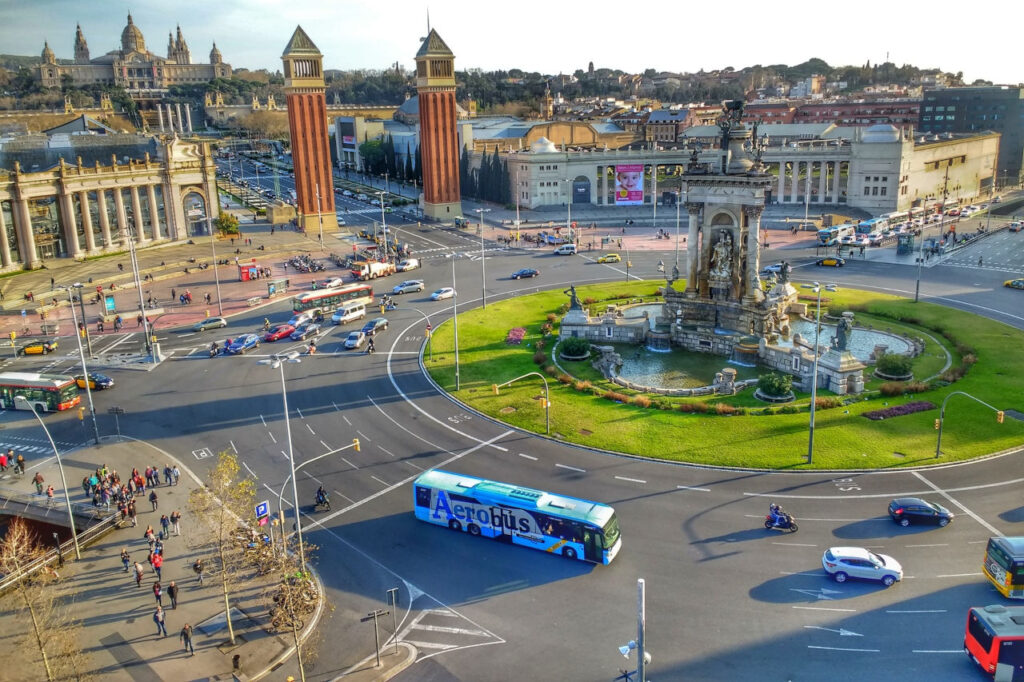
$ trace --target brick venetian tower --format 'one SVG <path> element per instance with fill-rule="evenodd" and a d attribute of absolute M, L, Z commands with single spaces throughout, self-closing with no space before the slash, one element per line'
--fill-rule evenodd
<path fill-rule="evenodd" d="M 324 230 L 335 231 L 337 227 L 331 161 L 329 150 L 322 54 L 301 27 L 297 27 L 282 56 L 296 191 L 296 206 L 299 223 L 304 229 L 319 230 L 321 223 Z"/>
<path fill-rule="evenodd" d="M 431 29 L 416 55 L 421 160 L 423 181 L 424 214 L 435 219 L 450 220 L 462 213 L 460 197 L 459 170 L 459 154 L 456 124 L 456 83 L 454 73 L 454 55 L 435 30 Z"/>

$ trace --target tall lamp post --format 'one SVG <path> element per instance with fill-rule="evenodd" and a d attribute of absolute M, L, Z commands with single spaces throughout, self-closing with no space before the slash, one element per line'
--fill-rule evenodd
<path fill-rule="evenodd" d="M 390 261 L 388 240 L 388 236 L 385 213 L 384 198 L 387 192 L 383 191 L 377 191 L 376 193 L 379 198 L 381 213 L 381 221 L 383 234 L 385 259 Z"/>
<path fill-rule="evenodd" d="M 298 543 L 301 567 L 305 569 L 304 549 L 302 536 L 300 511 L 295 472 L 296 471 L 288 405 L 284 368 L 284 363 L 301 363 L 297 350 L 283 355 L 274 356 L 267 360 L 260 360 L 259 363 L 268 365 L 274 369 L 279 369 L 281 378 L 283 403 L 287 438 L 289 462 L 294 505 L 295 525 L 298 538 Z"/>
<path fill-rule="evenodd" d="M 813 458 L 816 400 L 816 392 L 818 376 L 819 343 L 820 335 L 820 318 L 821 292 L 823 288 L 828 291 L 833 292 L 837 291 L 837 285 L 833 284 L 822 285 L 815 281 L 812 285 L 803 285 L 803 287 L 813 290 L 817 295 L 815 342 L 813 352 L 813 362 L 811 395 L 808 450 L 807 463 L 811 465 Z"/>
<path fill-rule="evenodd" d="M 324 249 L 323 234 L 322 202 L 322 200 L 319 185 L 320 184 L 316 183 L 316 194 L 318 206 L 319 238 L 319 243 L 321 251 Z"/>
<path fill-rule="evenodd" d="M 93 426 L 95 442 L 96 446 L 100 444 L 100 438 L 90 384 L 90 380 L 86 364 L 85 355 L 81 338 L 83 334 L 77 333 L 78 323 L 75 314 L 73 295 L 73 291 L 77 289 L 81 297 L 82 285 L 78 283 L 67 289 L 71 305 L 70 305 L 73 321 L 73 325 L 76 329 L 76 338 L 81 362 L 86 393 Z M 83 330 L 86 326 L 83 317 Z"/>
<path fill-rule="evenodd" d="M 54 441 L 50 433 L 38 412 L 34 403 L 30 403 L 33 413 L 46 435 L 51 445 L 57 461 L 62 483 L 68 516 L 68 520 L 74 543 L 76 560 L 81 560 L 77 531 L 74 522 L 68 488 L 60 454 Z"/>
<path fill-rule="evenodd" d="M 460 374 L 459 361 L 458 338 L 457 305 L 457 294 L 455 268 L 455 253 L 451 252 L 452 268 L 453 309 L 454 342 L 455 362 L 455 387 L 456 391 L 460 390 Z"/>
<path fill-rule="evenodd" d="M 675 247 L 675 265 L 678 269 L 679 261 L 680 235 L 680 190 L 675 190 L 676 204 L 676 224 Z"/>
<path fill-rule="evenodd" d="M 72 285 L 77 291 L 79 305 L 80 307 L 83 333 L 85 338 L 88 352 L 90 358 L 94 357 L 94 356 L 91 344 L 91 338 L 89 334 L 86 314 L 84 305 L 83 286 L 81 283 L 76 283 Z M 74 306 L 74 297 L 72 297 L 71 302 L 72 311 Z"/>
<path fill-rule="evenodd" d="M 216 294 L 217 292 L 218 313 L 221 317 L 224 315 L 222 303 L 222 299 L 219 280 L 219 275 L 215 247 L 216 237 L 214 233 L 211 216 L 211 207 L 208 201 L 206 220 L 208 229 L 211 235 L 211 249 L 215 278 Z"/>
<path fill-rule="evenodd" d="M 478 224 L 480 228 L 480 249 L 481 273 L 482 281 L 481 285 L 482 291 L 482 307 L 486 308 L 486 285 L 484 247 L 484 241 L 482 227 L 483 214 L 492 210 L 490 209 L 479 208 L 474 209 L 478 214 Z"/>
<path fill-rule="evenodd" d="M 139 227 L 136 223 L 135 230 L 129 229 L 127 231 L 129 250 L 134 282 L 139 296 L 139 313 L 142 317 L 143 329 L 145 336 L 145 346 L 150 352 L 152 360 L 152 364 L 158 364 L 157 350 L 153 342 L 153 336 L 151 327 L 146 313 L 143 296 L 136 254 L 135 243 L 135 233 Z M 133 222 L 136 220 L 133 215 Z"/>

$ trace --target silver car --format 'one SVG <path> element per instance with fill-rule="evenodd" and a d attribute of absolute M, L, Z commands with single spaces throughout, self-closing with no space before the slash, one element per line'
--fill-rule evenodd
<path fill-rule="evenodd" d="M 890 556 L 882 554 L 877 554 L 864 548 L 856 547 L 832 547 L 825 551 L 822 558 L 822 564 L 825 571 L 831 575 L 836 582 L 843 583 L 849 578 L 853 578 L 880 581 L 887 587 L 903 579 L 903 570 L 900 564 Z"/>
<path fill-rule="evenodd" d="M 361 331 L 351 331 L 343 344 L 346 349 L 360 349 L 366 342 L 366 334 Z"/>
<path fill-rule="evenodd" d="M 420 292 L 424 290 L 424 282 L 421 280 L 408 280 L 402 282 L 394 287 L 392 293 L 396 295 L 413 292 Z"/>

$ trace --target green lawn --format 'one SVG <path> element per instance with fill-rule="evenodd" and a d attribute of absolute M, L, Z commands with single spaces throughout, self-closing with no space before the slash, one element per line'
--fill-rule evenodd
<path fill-rule="evenodd" d="M 966 353 L 978 358 L 964 378 L 946 387 L 911 396 L 884 398 L 875 393 L 882 382 L 872 378 L 867 384 L 871 394 L 842 407 L 816 410 L 814 468 L 885 468 L 934 463 L 937 409 L 875 422 L 859 416 L 864 412 L 915 400 L 928 400 L 938 405 L 952 391 L 964 391 L 1001 409 L 1024 411 L 1024 334 L 1000 323 L 949 308 L 866 291 L 842 290 L 831 295 L 829 310 L 857 306 L 856 322 L 927 339 L 925 352 L 914 361 L 914 378 L 925 379 L 939 373 L 951 355 L 954 368 Z M 777 469 L 806 467 L 809 395 L 797 394 L 798 414 L 761 415 L 763 405 L 749 390 L 734 396 L 717 396 L 706 401 L 748 409 L 748 415 L 691 414 L 617 403 L 560 383 L 555 376 L 547 376 L 551 392 L 551 432 L 554 437 L 587 446 L 645 456 L 698 463 Z M 555 313 L 568 299 L 561 291 L 549 291 L 491 304 L 459 315 L 460 391 L 454 391 L 453 325 L 448 321 L 433 331 L 433 361 L 424 361 L 435 382 L 474 409 L 520 428 L 540 433 L 544 431 L 543 389 L 539 377 L 527 377 L 494 395 L 491 386 L 540 369 L 532 360 L 548 313 Z M 1024 423 L 1008 417 L 998 425 L 993 411 L 964 396 L 954 396 L 947 406 L 943 432 L 943 461 L 962 460 L 1020 445 L 1024 440 Z M 661 282 L 629 282 L 578 287 L 583 302 L 590 298 L 650 296 Z M 610 386 L 586 363 L 560 363 L 565 370 L 597 386 Z M 505 336 L 511 328 L 520 326 L 528 330 L 521 346 L 506 345 Z M 650 398 L 673 405 L 698 399 Z M 725 358 L 707 356 L 717 369 L 725 366 Z M 551 364 L 551 338 L 544 352 Z"/>

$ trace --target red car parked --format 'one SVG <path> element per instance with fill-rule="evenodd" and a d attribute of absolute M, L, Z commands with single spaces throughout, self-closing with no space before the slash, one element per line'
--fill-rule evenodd
<path fill-rule="evenodd" d="M 270 328 L 264 335 L 264 341 L 271 342 L 283 338 L 288 338 L 295 330 L 295 326 L 288 324 L 279 324 Z"/>

